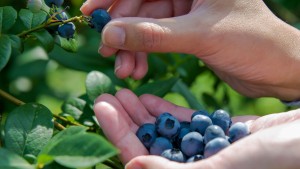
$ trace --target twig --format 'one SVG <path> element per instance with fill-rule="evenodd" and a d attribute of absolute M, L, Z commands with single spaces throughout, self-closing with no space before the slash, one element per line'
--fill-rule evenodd
<path fill-rule="evenodd" d="M 66 129 L 64 126 L 56 121 L 54 121 L 54 123 L 55 127 L 59 130 L 63 130 Z"/>
<path fill-rule="evenodd" d="M 0 89 L 0 96 L 1 96 L 6 99 L 15 104 L 18 106 L 20 106 L 26 104 L 22 101 L 16 98 L 4 91 Z"/>
<path fill-rule="evenodd" d="M 77 122 L 74 122 L 70 121 L 67 119 L 61 116 L 54 114 L 53 115 L 54 117 L 67 123 L 73 125 L 78 126 L 82 126 L 87 127 Z"/>

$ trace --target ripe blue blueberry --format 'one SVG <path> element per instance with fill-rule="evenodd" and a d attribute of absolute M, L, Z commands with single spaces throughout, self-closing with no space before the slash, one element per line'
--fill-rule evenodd
<path fill-rule="evenodd" d="M 207 158 L 217 153 L 223 149 L 230 145 L 230 144 L 226 139 L 222 138 L 216 138 L 212 140 L 206 144 L 204 151 L 204 157 Z"/>
<path fill-rule="evenodd" d="M 75 26 L 73 23 L 70 22 L 59 26 L 58 31 L 58 32 L 61 37 L 69 39 L 74 37 L 76 27 Z"/>
<path fill-rule="evenodd" d="M 241 122 L 238 122 L 234 124 L 229 128 L 229 134 L 228 132 L 230 142 L 232 143 L 248 135 L 249 134 L 249 130 L 246 124 Z"/>
<path fill-rule="evenodd" d="M 67 20 L 68 18 L 67 14 L 65 12 L 61 12 L 61 13 L 54 15 L 56 16 L 52 19 L 60 21 Z M 52 26 L 47 28 L 48 32 L 52 34 L 56 33 L 58 30 L 59 25 L 55 26 Z M 49 16 L 47 16 L 47 21 L 49 18 Z"/>
<path fill-rule="evenodd" d="M 41 10 L 43 3 L 42 5 L 42 0 L 28 0 L 27 7 L 30 11 L 35 12 L 37 12 Z"/>
<path fill-rule="evenodd" d="M 182 121 L 181 123 L 180 121 L 180 129 L 185 128 L 190 128 L 190 122 L 186 121 Z"/>
<path fill-rule="evenodd" d="M 64 0 L 45 0 L 46 5 L 51 8 L 53 7 L 53 5 L 57 7 L 61 7 L 61 6 L 64 2 Z"/>
<path fill-rule="evenodd" d="M 173 145 L 175 146 L 173 147 L 179 148 L 180 148 L 180 147 L 182 140 L 183 137 L 190 132 L 190 128 L 181 128 L 178 135 L 172 140 Z"/>
<path fill-rule="evenodd" d="M 220 137 L 226 139 L 226 137 L 224 131 L 219 126 L 215 125 L 212 125 L 208 127 L 207 128 L 204 135 L 204 141 L 206 145 L 209 141 L 210 141 L 216 138 Z"/>
<path fill-rule="evenodd" d="M 166 138 L 162 137 L 157 137 L 153 143 L 150 148 L 150 154 L 153 155 L 161 155 L 163 151 L 167 150 L 168 149 L 172 149 L 173 147 L 172 143 Z"/>
<path fill-rule="evenodd" d="M 92 28 L 96 28 L 96 29 L 100 34 L 102 31 L 102 30 L 107 23 L 111 20 L 111 18 L 109 14 L 106 10 L 102 9 L 98 9 L 94 11 L 93 12 L 91 15 L 92 19 L 91 17 L 90 23 Z"/>
<path fill-rule="evenodd" d="M 218 125 L 219 126 L 223 129 L 224 133 L 227 133 L 228 130 L 231 125 L 232 122 L 229 114 L 227 111 L 220 109 L 218 110 L 217 110 L 211 114 L 211 117 L 210 115 L 212 121 L 214 125 Z"/>
<path fill-rule="evenodd" d="M 185 155 L 189 157 L 194 155 L 202 153 L 204 148 L 203 138 L 201 134 L 197 132 L 191 132 L 187 134 L 183 137 L 181 144 L 181 150 Z"/>
<path fill-rule="evenodd" d="M 209 118 L 209 113 L 205 110 L 199 110 L 195 112 L 194 112 L 191 117 L 191 121 L 193 119 L 195 115 L 201 115 L 208 116 Z"/>
<path fill-rule="evenodd" d="M 189 158 L 189 160 L 188 158 L 186 162 L 189 163 L 199 161 L 203 159 L 204 157 L 200 154 L 196 154 L 198 155 L 195 155 Z"/>
<path fill-rule="evenodd" d="M 155 123 L 157 132 L 162 136 L 163 136 L 170 139 L 174 137 L 178 134 L 180 127 L 180 123 L 175 117 L 171 115 L 165 114 L 166 115 L 162 115 L 157 118 Z"/>
<path fill-rule="evenodd" d="M 157 137 L 157 135 L 156 131 L 155 126 L 154 124 L 146 123 L 139 127 L 139 128 L 136 133 L 136 134 L 139 139 L 143 144 L 145 147 L 149 149 L 150 147 Z"/>
<path fill-rule="evenodd" d="M 199 132 L 202 135 L 204 135 L 205 131 L 209 125 L 210 126 L 213 125 L 212 121 L 208 116 L 197 114 L 199 115 L 195 115 L 192 119 L 190 126 L 191 131 L 195 131 Z"/>
<path fill-rule="evenodd" d="M 184 154 L 178 149 L 168 149 L 164 151 L 163 151 L 161 155 L 161 156 L 166 158 L 172 161 L 180 162 L 182 163 L 186 161 Z"/>

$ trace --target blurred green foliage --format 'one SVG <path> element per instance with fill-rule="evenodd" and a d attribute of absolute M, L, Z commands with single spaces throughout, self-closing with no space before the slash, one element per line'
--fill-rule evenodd
<path fill-rule="evenodd" d="M 71 53 L 66 51 L 55 45 L 54 50 L 48 54 L 43 47 L 37 47 L 35 42 L 26 42 L 24 48 L 26 52 L 21 55 L 15 51 L 10 61 L 3 71 L 0 72 L 0 88 L 11 93 L 18 98 L 27 102 L 38 102 L 44 104 L 55 113 L 60 113 L 62 104 L 66 99 L 74 96 L 78 97 L 86 92 L 84 86 L 87 73 L 94 70 L 98 70 L 108 75 L 119 88 L 128 88 L 133 90 L 145 83 L 152 81 L 163 80 L 174 76 L 180 78 L 183 86 L 176 86 L 164 98 L 172 102 L 185 107 L 198 108 L 191 105 L 186 96 L 191 97 L 195 97 L 200 104 L 210 111 L 219 108 L 223 108 L 228 110 L 234 115 L 252 114 L 261 115 L 284 111 L 289 109 L 276 99 L 268 98 L 253 99 L 242 96 L 237 93 L 219 79 L 200 61 L 193 56 L 182 54 L 160 54 L 154 53 L 149 56 L 150 69 L 146 77 L 139 81 L 135 81 L 129 78 L 122 80 L 115 77 L 114 72 L 114 57 L 103 59 L 97 52 L 100 41 L 100 36 L 96 31 L 92 31 L 88 26 L 82 25 L 77 25 L 79 45 L 77 53 Z M 266 0 L 265 2 L 276 15 L 288 23 L 300 29 L 300 0 Z M 76 16 L 81 15 L 79 9 L 84 0 L 69 0 L 65 6 L 71 6 L 66 9 L 69 16 Z M 26 0 L 0 0 L 0 6 L 12 5 L 17 10 L 26 7 Z M 10 111 L 14 106 L 0 98 L 0 111 Z M 183 87 L 187 87 L 190 91 L 183 90 Z"/>

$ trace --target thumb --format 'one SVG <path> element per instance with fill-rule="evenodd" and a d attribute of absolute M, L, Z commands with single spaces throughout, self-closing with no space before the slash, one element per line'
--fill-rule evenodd
<path fill-rule="evenodd" d="M 102 37 L 102 41 L 104 45 L 114 48 L 133 51 L 154 52 L 183 52 L 187 53 L 191 52 L 191 47 L 194 46 L 188 43 L 193 43 L 193 38 L 195 35 L 195 26 L 191 25 L 195 23 L 187 21 L 186 17 L 190 17 L 187 15 L 184 16 L 164 19 L 139 18 L 135 17 L 119 18 L 113 20 L 107 24 L 103 31 Z"/>

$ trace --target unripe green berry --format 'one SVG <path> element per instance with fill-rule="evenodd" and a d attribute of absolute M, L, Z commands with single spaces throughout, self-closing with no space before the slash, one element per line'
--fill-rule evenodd
<path fill-rule="evenodd" d="M 42 5 L 42 0 L 28 0 L 27 7 L 30 11 L 35 12 L 37 12 L 41 10 L 43 3 Z"/>

